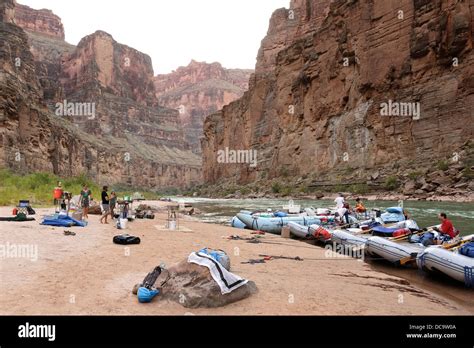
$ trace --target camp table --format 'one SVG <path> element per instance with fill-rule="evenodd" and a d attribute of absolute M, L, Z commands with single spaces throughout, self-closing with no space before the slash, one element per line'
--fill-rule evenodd
<path fill-rule="evenodd" d="M 133 207 L 133 198 L 132 200 L 129 196 L 125 196 L 123 199 L 119 200 L 117 200 L 118 214 L 120 218 L 122 218 L 122 214 L 125 210 L 127 213 L 127 218 L 131 218 L 132 217 L 131 214 Z"/>

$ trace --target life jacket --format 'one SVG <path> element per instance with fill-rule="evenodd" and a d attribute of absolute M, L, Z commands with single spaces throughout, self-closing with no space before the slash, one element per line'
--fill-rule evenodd
<path fill-rule="evenodd" d="M 410 230 L 408 229 L 402 228 L 404 229 L 401 229 L 394 231 L 392 236 L 394 237 L 398 237 L 401 236 L 406 235 L 408 234 Z"/>
<path fill-rule="evenodd" d="M 54 199 L 61 199 L 63 194 L 63 190 L 60 188 L 55 188 L 53 194 Z"/>

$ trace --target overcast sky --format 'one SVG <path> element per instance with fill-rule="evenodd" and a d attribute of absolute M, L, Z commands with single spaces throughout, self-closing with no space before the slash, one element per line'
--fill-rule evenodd
<path fill-rule="evenodd" d="M 288 8 L 290 0 L 17 0 L 17 2 L 38 9 L 45 8 L 50 9 L 61 18 L 65 29 L 66 41 L 75 45 L 85 36 L 99 30 L 107 31 L 117 41 L 132 47 L 150 55 L 153 61 L 155 74 L 168 73 L 180 66 L 186 65 L 193 59 L 210 63 L 218 61 L 228 68 L 254 68 L 260 42 L 266 34 L 270 17 L 273 11 L 282 7 Z"/>

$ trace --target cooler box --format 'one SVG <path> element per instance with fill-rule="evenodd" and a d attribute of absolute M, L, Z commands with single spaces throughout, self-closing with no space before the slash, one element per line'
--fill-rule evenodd
<path fill-rule="evenodd" d="M 72 213 L 71 217 L 76 220 L 81 221 L 82 221 L 82 215 L 83 217 L 82 211 L 76 211 Z"/>

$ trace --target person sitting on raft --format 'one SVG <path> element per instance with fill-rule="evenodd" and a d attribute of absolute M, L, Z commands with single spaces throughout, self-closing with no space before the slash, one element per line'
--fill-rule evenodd
<path fill-rule="evenodd" d="M 365 213 L 367 210 L 361 201 L 361 199 L 359 198 L 356 199 L 355 212 L 358 213 Z"/>
<path fill-rule="evenodd" d="M 453 223 L 447 218 L 447 214 L 443 212 L 439 214 L 439 218 L 442 223 L 439 229 L 438 227 L 433 228 L 433 229 L 441 234 L 446 238 L 446 237 L 450 239 L 455 238 L 459 233 L 459 231 L 455 229 Z"/>

